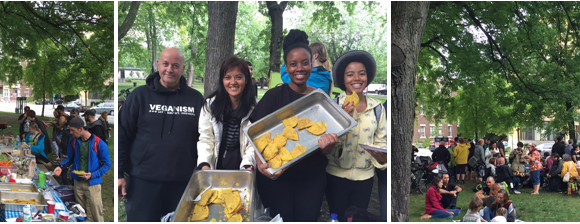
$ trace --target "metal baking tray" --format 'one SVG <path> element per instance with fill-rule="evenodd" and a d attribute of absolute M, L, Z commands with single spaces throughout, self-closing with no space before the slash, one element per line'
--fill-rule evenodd
<path fill-rule="evenodd" d="M 9 183 L 0 183 L 0 191 L 11 191 L 12 189 L 25 190 L 30 190 L 33 192 L 23 192 L 26 193 L 34 193 L 38 192 L 37 187 L 33 184 L 27 184 Z"/>
<path fill-rule="evenodd" d="M 300 118 L 307 118 L 315 122 L 321 121 L 327 124 L 327 129 L 325 133 L 335 133 L 339 137 L 346 133 L 351 129 L 357 125 L 357 122 L 349 115 L 333 100 L 321 89 L 317 89 L 286 106 L 253 123 L 244 129 L 244 133 L 248 138 L 252 140 L 251 143 L 258 155 L 260 160 L 264 163 L 266 162 L 263 157 L 259 152 L 253 142 L 257 138 L 270 131 L 272 139 L 276 134 L 281 135 L 285 127 L 282 122 L 284 119 L 296 116 Z M 290 152 L 294 149 L 297 143 L 306 147 L 306 152 L 278 168 L 268 168 L 268 171 L 272 174 L 280 170 L 291 166 L 305 158 L 318 149 L 318 140 L 320 136 L 313 135 L 305 129 L 298 131 L 299 141 L 288 140 L 285 146 Z M 297 130 L 297 126 L 293 129 Z"/>
<path fill-rule="evenodd" d="M 388 151 L 385 146 L 384 148 L 368 145 L 364 144 L 359 144 L 359 146 L 363 149 L 375 151 L 386 153 L 388 153 Z"/>
<path fill-rule="evenodd" d="M 187 222 L 195 205 L 190 198 L 194 198 L 198 195 L 202 188 L 212 185 L 212 189 L 222 189 L 231 188 L 234 190 L 240 190 L 241 192 L 242 203 L 246 209 L 241 211 L 244 222 L 253 222 L 254 218 L 253 217 L 255 194 L 255 180 L 253 172 L 244 170 L 199 170 L 194 172 L 186 188 L 171 220 L 173 222 Z M 209 221 L 213 218 L 219 221 L 227 222 L 227 218 L 225 218 L 224 207 L 223 205 L 213 204 L 209 204 L 209 214 L 208 219 L 202 221 Z"/>
<path fill-rule="evenodd" d="M 5 200 L 10 199 L 14 200 L 15 199 L 20 199 L 25 200 L 36 199 L 38 203 L 37 205 L 32 205 L 30 206 L 35 206 L 39 210 L 43 210 L 47 207 L 47 203 L 45 199 L 42 195 L 41 193 L 30 193 L 20 192 L 4 191 L 0 191 L 0 197 L 2 209 L 6 210 L 7 211 L 17 211 L 22 212 L 25 204 L 20 204 L 4 203 Z"/>

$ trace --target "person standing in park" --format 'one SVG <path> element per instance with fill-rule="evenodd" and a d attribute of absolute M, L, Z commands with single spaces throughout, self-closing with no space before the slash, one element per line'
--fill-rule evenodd
<path fill-rule="evenodd" d="M 328 163 L 327 154 L 331 153 L 338 141 L 338 136 L 333 133 L 328 133 L 321 136 L 318 142 L 320 150 L 313 153 L 291 167 L 271 174 L 267 170 L 272 164 L 262 163 L 261 159 L 256 159 L 257 167 L 260 172 L 256 173 L 257 190 L 265 207 L 270 207 L 270 214 L 280 214 L 284 221 L 293 222 L 300 222 L 304 221 L 315 222 L 319 216 L 327 181 L 325 169 Z M 306 84 L 311 74 L 312 52 L 308 44 L 308 36 L 302 30 L 290 30 L 289 34 L 284 38 L 283 49 L 283 57 L 291 82 L 268 90 L 250 115 L 250 121 L 255 122 L 285 106 L 312 92 L 316 89 Z"/>
<path fill-rule="evenodd" d="M 108 144 L 108 137 L 107 133 L 108 131 L 106 126 L 100 119 L 96 119 L 95 111 L 93 110 L 87 110 L 83 115 L 84 118 L 87 123 L 87 128 L 89 132 L 97 136 L 106 143 Z"/>
<path fill-rule="evenodd" d="M 357 50 L 346 53 L 338 58 L 334 66 L 333 74 L 338 88 L 344 91 L 337 98 L 338 105 L 342 107 L 357 123 L 348 133 L 340 137 L 335 150 L 327 156 L 329 162 L 326 168 L 327 176 L 326 198 L 331 212 L 337 214 L 340 222 L 347 222 L 345 212 L 349 207 L 354 206 L 366 210 L 370 201 L 375 167 L 381 170 L 386 170 L 388 159 L 387 154 L 382 152 L 366 150 L 360 147 L 360 144 L 372 144 L 386 149 L 387 124 L 386 117 L 386 111 L 382 106 L 380 101 L 364 95 L 363 91 L 374 80 L 376 73 L 376 63 L 372 55 L 364 51 Z M 357 94 L 359 101 L 357 105 L 346 101 L 347 95 Z"/>
<path fill-rule="evenodd" d="M 67 167 L 71 170 L 84 171 L 85 175 L 78 175 L 71 172 L 70 174 L 74 181 L 74 188 L 75 200 L 84 208 L 90 208 L 93 222 L 104 222 L 101 192 L 102 177 L 106 174 L 111 167 L 111 161 L 107 144 L 98 137 L 91 133 L 86 129 L 84 121 L 80 118 L 74 118 L 70 121 L 69 126 L 72 138 L 69 142 L 67 152 L 68 156 L 66 160 L 61 163 L 59 167 L 55 168 L 54 172 L 58 177 L 62 172 L 62 168 Z"/>
<path fill-rule="evenodd" d="M 553 146 L 551 152 L 551 154 L 557 153 L 559 154 L 561 158 L 565 153 L 565 146 L 566 148 L 564 141 L 563 143 L 563 138 L 564 137 L 561 136 L 557 137 L 556 142 Z"/>
<path fill-rule="evenodd" d="M 20 126 L 19 137 L 20 141 L 23 141 L 24 137 L 29 131 L 29 127 L 30 121 L 28 118 L 27 112 L 30 111 L 30 107 L 29 106 L 25 106 L 24 109 L 24 113 L 19 116 L 18 121 L 18 122 Z"/>
<path fill-rule="evenodd" d="M 532 183 L 533 187 L 533 191 L 530 195 L 539 195 L 540 179 L 540 170 L 542 169 L 541 158 L 540 152 L 532 145 L 527 146 L 529 147 L 530 155 L 525 155 L 523 156 L 524 158 L 529 160 L 530 172 L 530 176 Z"/>
<path fill-rule="evenodd" d="M 137 87 L 127 98 L 120 113 L 118 130 L 119 134 L 118 183 L 119 195 L 124 196 L 126 201 L 125 206 L 128 221 L 136 221 L 145 222 L 160 221 L 163 216 L 175 210 L 193 172 L 197 161 L 198 124 L 200 111 L 203 104 L 203 97 L 201 93 L 188 86 L 186 80 L 183 76 L 185 69 L 184 56 L 177 48 L 166 48 L 161 53 L 157 63 L 159 71 L 150 74 L 146 79 L 146 85 Z"/>
<path fill-rule="evenodd" d="M 455 148 L 454 155 L 457 164 L 456 169 L 456 173 L 457 179 L 456 184 L 460 179 L 462 182 L 462 184 L 465 184 L 465 175 L 467 163 L 467 159 L 469 152 L 469 147 L 470 147 L 469 143 L 466 143 L 465 139 L 459 137 L 458 141 L 459 145 Z"/>
<path fill-rule="evenodd" d="M 47 124 L 39 118 L 36 118 L 36 114 L 34 110 L 29 110 L 27 114 L 28 119 L 32 122 L 36 123 L 39 128 L 39 129 L 44 136 L 49 136 L 46 127 L 47 129 Z M 44 141 L 44 146 L 45 146 L 44 150 L 45 154 L 48 154 L 52 152 L 52 149 L 50 141 Z"/>
<path fill-rule="evenodd" d="M 565 154 L 567 154 L 571 156 L 572 156 L 573 148 L 574 148 L 573 145 L 574 141 L 573 139 L 569 139 L 568 141 L 568 145 L 565 148 Z"/>
<path fill-rule="evenodd" d="M 485 151 L 483 147 L 485 142 L 484 139 L 479 139 L 478 143 L 474 151 L 474 157 L 477 158 L 477 164 L 474 170 L 476 173 L 477 183 L 482 182 L 485 175 Z"/>
<path fill-rule="evenodd" d="M 446 142 L 445 140 L 442 140 L 440 143 L 438 148 L 434 150 L 434 151 L 431 157 L 433 158 L 431 159 L 435 162 L 443 163 L 444 164 L 446 169 L 449 169 L 448 163 L 451 161 L 451 156 L 449 152 L 445 146 Z"/>
<path fill-rule="evenodd" d="M 328 58 L 328 54 L 325 45 L 319 42 L 316 42 L 309 45 L 313 57 L 311 73 L 307 81 L 307 85 L 315 88 L 319 88 L 330 95 L 332 90 L 333 82 L 332 76 L 330 72 L 332 70 L 332 66 Z M 286 63 L 284 63 L 281 68 L 281 78 L 284 83 L 290 83 L 291 79 L 288 72 L 285 71 Z"/>
<path fill-rule="evenodd" d="M 254 149 L 250 141 L 243 133 L 243 128 L 247 127 L 250 123 L 248 119 L 256 104 L 256 97 L 253 92 L 251 77 L 248 67 L 244 60 L 231 56 L 224 61 L 220 68 L 218 88 L 206 98 L 206 103 L 202 109 L 199 122 L 199 130 L 200 136 L 196 146 L 199 154 L 197 162 L 197 169 L 207 170 L 211 169 L 228 170 L 238 170 L 242 169 L 253 170 L 255 164 Z"/>

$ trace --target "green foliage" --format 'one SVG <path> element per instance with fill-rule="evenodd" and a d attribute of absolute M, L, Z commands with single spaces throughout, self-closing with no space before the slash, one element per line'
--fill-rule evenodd
<path fill-rule="evenodd" d="M 85 82 L 92 81 L 91 90 L 101 91 L 105 90 L 104 82 L 113 77 L 113 42 L 114 2 L 4 2 L 1 7 L 4 15 L 0 18 L 0 68 L 5 72 L 0 75 L 0 79 L 6 78 L 11 85 L 24 78 L 24 83 L 34 86 L 33 95 L 38 100 L 45 94 L 50 96 L 54 93 L 63 95 L 70 94 L 76 94 L 80 89 L 88 87 L 88 85 L 78 85 L 79 81 Z M 80 77 L 76 72 L 80 69 L 87 71 L 89 75 Z M 28 61 L 28 67 L 24 69 L 18 63 Z M 107 88 L 112 89 L 113 84 Z"/>
<path fill-rule="evenodd" d="M 446 119 L 460 124 L 459 132 L 483 134 L 489 132 L 504 134 L 516 127 L 535 126 L 544 126 L 544 118 L 552 118 L 548 130 L 568 130 L 579 117 L 577 110 L 580 106 L 580 93 L 579 52 L 577 44 L 580 30 L 577 19 L 579 15 L 579 2 L 438 2 L 432 4 L 424 34 L 422 48 L 419 56 L 416 100 L 423 106 L 427 115 L 435 120 Z"/>
<path fill-rule="evenodd" d="M 430 140 L 428 139 L 424 139 L 422 143 L 423 148 L 429 148 L 430 144 Z"/>

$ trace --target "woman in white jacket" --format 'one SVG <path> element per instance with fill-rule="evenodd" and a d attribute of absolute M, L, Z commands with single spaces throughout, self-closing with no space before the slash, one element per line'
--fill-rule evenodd
<path fill-rule="evenodd" d="M 250 141 L 243 133 L 242 129 L 250 124 L 248 118 L 256 103 L 256 97 L 251 90 L 251 75 L 247 63 L 243 60 L 234 56 L 230 56 L 222 65 L 220 69 L 220 75 L 218 89 L 206 98 L 206 102 L 201 112 L 199 122 L 199 130 L 200 136 L 197 145 L 198 152 L 197 169 L 220 169 L 235 170 L 240 169 L 253 170 L 255 162 L 254 157 L 254 150 L 250 143 Z"/>

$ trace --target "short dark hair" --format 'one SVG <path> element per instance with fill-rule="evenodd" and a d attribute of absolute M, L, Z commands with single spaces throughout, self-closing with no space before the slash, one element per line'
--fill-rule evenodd
<path fill-rule="evenodd" d="M 35 118 L 36 113 L 35 112 L 34 110 L 30 110 L 27 112 L 27 116 L 32 117 L 30 118 Z"/>
<path fill-rule="evenodd" d="M 555 157 L 559 157 L 559 154 L 557 153 L 553 153 L 552 156 Z M 543 153 L 546 155 L 550 153 L 548 152 Z"/>
<path fill-rule="evenodd" d="M 562 141 L 563 137 L 561 136 L 557 137 L 558 142 L 559 141 Z"/>
<path fill-rule="evenodd" d="M 517 145 L 519 147 L 523 147 L 524 145 L 522 142 L 518 142 Z"/>
<path fill-rule="evenodd" d="M 252 63 L 246 60 L 247 61 L 245 61 L 248 66 L 253 66 Z"/>
<path fill-rule="evenodd" d="M 29 106 L 25 106 L 24 109 L 26 111 L 30 110 L 30 107 Z"/>
<path fill-rule="evenodd" d="M 469 204 L 469 209 L 472 213 L 480 210 L 480 209 L 483 205 L 483 200 L 478 197 L 474 197 L 470 203 Z"/>
<path fill-rule="evenodd" d="M 56 109 L 56 111 L 64 111 L 64 106 L 62 105 L 58 105 Z"/>

